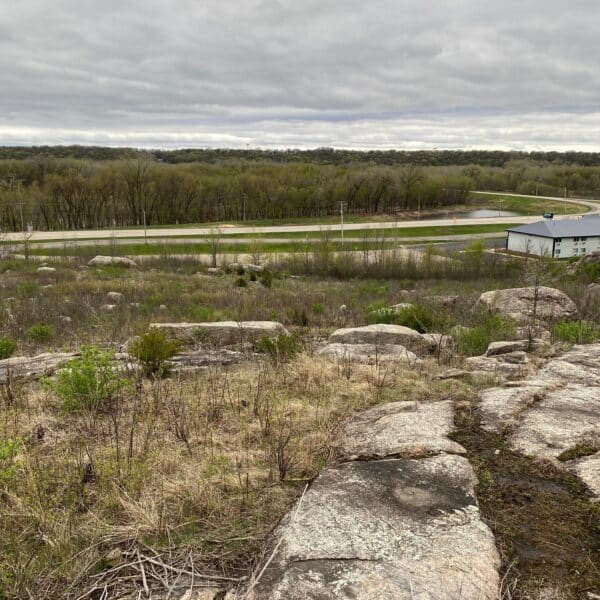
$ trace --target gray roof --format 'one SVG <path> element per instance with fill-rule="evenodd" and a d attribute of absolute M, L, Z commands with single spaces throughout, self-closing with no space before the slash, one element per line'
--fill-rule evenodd
<path fill-rule="evenodd" d="M 552 238 L 575 237 L 583 236 L 588 237 L 600 236 L 600 214 L 595 214 L 569 219 L 559 219 L 561 220 L 548 219 L 507 229 L 507 231 Z"/>

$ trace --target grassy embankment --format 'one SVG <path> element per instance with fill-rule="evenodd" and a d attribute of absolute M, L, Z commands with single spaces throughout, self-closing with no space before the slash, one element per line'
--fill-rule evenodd
<path fill-rule="evenodd" d="M 588 212 L 589 208 L 585 205 L 546 199 L 515 195 L 505 195 L 479 194 L 473 191 L 470 195 L 470 206 L 480 208 L 493 208 L 530 216 L 538 215 L 541 217 L 546 212 L 551 212 L 557 215 L 568 215 Z"/>

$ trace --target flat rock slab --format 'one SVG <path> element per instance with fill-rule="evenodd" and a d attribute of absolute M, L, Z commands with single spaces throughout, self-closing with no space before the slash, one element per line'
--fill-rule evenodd
<path fill-rule="evenodd" d="M 498 569 L 500 562 L 491 532 L 481 520 L 474 491 L 475 475 L 467 460 L 454 454 L 421 459 L 394 459 L 369 462 L 350 462 L 326 470 L 317 478 L 295 510 L 290 513 L 275 531 L 272 542 L 276 552 L 255 588 L 256 599 L 304 600 L 309 599 L 398 600 L 430 599 L 443 600 L 491 600 L 497 598 L 499 586 Z"/>
<path fill-rule="evenodd" d="M 510 446 L 515 450 L 531 457 L 556 458 L 563 452 L 590 439 L 600 439 L 600 387 L 571 384 L 566 387 L 547 393 L 542 400 L 526 411 L 510 440 Z"/>
<path fill-rule="evenodd" d="M 557 358 L 552 360 L 539 372 L 539 376 L 549 379 L 561 380 L 565 382 L 571 382 L 577 384 L 600 385 L 600 343 L 586 345 L 576 345 L 569 351 Z"/>
<path fill-rule="evenodd" d="M 529 371 L 529 359 L 526 352 L 520 351 L 515 351 L 508 353 L 495 356 L 478 356 L 465 359 L 465 365 L 468 370 L 488 373 L 494 375 L 513 378 L 526 376 Z"/>
<path fill-rule="evenodd" d="M 10 373 L 10 378 L 15 378 L 34 379 L 39 377 L 52 375 L 58 368 L 64 365 L 70 360 L 78 356 L 77 352 L 69 353 L 43 353 L 32 357 L 22 356 L 13 357 L 6 359 L 0 360 L 0 382 L 5 381 Z"/>
<path fill-rule="evenodd" d="M 489 388 L 480 393 L 479 413 L 481 417 L 481 426 L 485 431 L 498 432 L 507 427 L 512 427 L 517 423 L 522 411 L 537 401 L 542 400 L 549 385 L 542 381 L 527 381 L 518 386 Z"/>
<path fill-rule="evenodd" d="M 430 351 L 432 347 L 432 343 L 429 339 L 425 338 L 418 332 L 407 327 L 389 324 L 375 324 L 367 326 L 352 328 L 344 328 L 336 330 L 329 338 L 329 343 L 352 344 L 395 345 L 402 345 L 412 351 L 419 352 L 425 352 Z"/>
<path fill-rule="evenodd" d="M 152 323 L 151 327 L 166 330 L 174 338 L 191 343 L 202 341 L 208 341 L 220 346 L 234 345 L 246 342 L 254 342 L 261 338 L 266 337 L 274 338 L 283 335 L 289 335 L 282 323 L 271 321 L 221 321 L 213 322 L 189 323 L 185 322 L 175 323 Z"/>
<path fill-rule="evenodd" d="M 352 344 L 330 343 L 317 351 L 318 356 L 335 360 L 357 362 L 367 364 L 375 364 L 381 362 L 399 362 L 415 364 L 422 362 L 414 353 L 408 350 L 403 345 L 397 345 L 385 344 L 381 345 L 373 344 Z"/>
<path fill-rule="evenodd" d="M 453 407 L 450 401 L 428 403 L 398 402 L 383 405 L 361 412 L 345 427 L 338 447 L 343 459 L 348 460 L 389 457 L 395 455 L 415 457 L 436 454 L 443 452 L 465 454 L 465 450 L 461 445 L 451 440 L 447 436 L 453 429 Z"/>
<path fill-rule="evenodd" d="M 573 471 L 586 485 L 594 496 L 596 502 L 600 501 L 600 452 L 592 455 L 575 460 L 566 463 L 569 469 Z"/>

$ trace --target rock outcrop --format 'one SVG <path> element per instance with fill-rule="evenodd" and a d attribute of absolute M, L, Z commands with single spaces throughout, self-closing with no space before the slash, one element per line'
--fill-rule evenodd
<path fill-rule="evenodd" d="M 542 458 L 564 466 L 578 475 L 597 497 L 600 491 L 600 453 L 563 462 L 558 461 L 559 457 L 564 460 L 562 455 L 580 447 L 597 448 L 600 443 L 600 343 L 590 345 L 578 346 L 558 357 L 551 359 L 534 375 L 516 384 L 486 390 L 481 393 L 479 409 L 482 428 L 488 431 L 499 432 L 506 428 L 510 432 L 509 443 L 511 449 L 533 458 Z"/>
<path fill-rule="evenodd" d="M 279 526 L 272 539 L 275 552 L 254 589 L 256 599 L 300 600 L 313 599 L 410 600 L 417 598 L 435 598 L 439 600 L 491 600 L 497 598 L 499 559 L 492 534 L 480 518 L 474 491 L 475 476 L 466 458 L 453 455 L 440 455 L 419 460 L 403 459 L 350 462 L 327 469 L 318 477 L 295 508 Z"/>
<path fill-rule="evenodd" d="M 461 445 L 451 440 L 447 436 L 453 429 L 453 407 L 450 401 L 424 403 L 410 402 L 398 402 L 382 405 L 360 413 L 345 426 L 338 449 L 343 459 L 348 460 L 380 458 L 401 455 L 405 457 L 426 456 L 443 452 L 464 454 L 465 450 Z"/>
<path fill-rule="evenodd" d="M 529 359 L 527 353 L 523 351 L 513 351 L 508 353 L 491 356 L 478 356 L 465 359 L 465 367 L 472 372 L 484 373 L 505 378 L 516 378 L 526 376 L 529 372 Z"/>
<path fill-rule="evenodd" d="M 496 600 L 499 587 L 499 558 L 491 531 L 481 520 L 474 491 L 476 477 L 468 461 L 459 454 L 466 452 L 462 446 L 447 437 L 453 426 L 453 408 L 450 400 L 430 403 L 398 402 L 373 408 L 357 415 L 343 429 L 337 449 L 342 460 L 350 461 L 326 469 L 313 483 L 272 534 L 265 563 L 259 566 L 252 591 L 256 600 L 352 599 L 379 600 L 410 600 L 422 598 L 477 600 Z"/>
<path fill-rule="evenodd" d="M 138 266 L 136 262 L 131 259 L 127 257 L 119 256 L 108 256 L 98 255 L 90 260 L 88 263 L 88 266 L 96 267 L 109 266 L 118 266 L 130 268 L 137 268 Z"/>
<path fill-rule="evenodd" d="M 150 327 L 164 329 L 174 338 L 190 343 L 201 341 L 211 343 L 217 346 L 227 346 L 256 341 L 264 337 L 275 338 L 289 333 L 281 323 L 272 321 L 222 321 L 213 322 L 189 323 L 185 322 L 177 323 L 153 323 Z"/>
<path fill-rule="evenodd" d="M 533 287 L 516 288 L 490 291 L 481 294 L 475 305 L 475 309 L 483 309 L 499 313 L 505 317 L 515 320 L 518 324 L 528 324 L 533 320 L 534 306 L 536 314 L 536 321 L 543 323 L 549 323 L 562 319 L 575 319 L 577 315 L 577 308 L 574 302 L 565 294 L 559 290 L 541 285 L 537 290 Z"/>
<path fill-rule="evenodd" d="M 73 352 L 68 353 L 43 353 L 32 357 L 20 356 L 0 360 L 0 382 L 5 381 L 8 377 L 15 378 L 34 379 L 39 377 L 52 375 L 57 369 L 64 365 L 70 360 L 79 355 L 79 353 Z"/>
<path fill-rule="evenodd" d="M 409 350 L 416 353 L 424 353 L 432 351 L 435 345 L 435 341 L 410 328 L 398 325 L 388 324 L 374 324 L 362 327 L 346 328 L 336 330 L 329 338 L 329 343 L 348 344 L 394 345 L 403 346 Z"/>
<path fill-rule="evenodd" d="M 398 344 L 384 344 L 380 345 L 374 344 L 352 344 L 330 343 L 318 350 L 317 355 L 324 358 L 368 364 L 399 362 L 414 364 L 421 362 L 419 358 L 412 352 L 408 350 L 403 346 Z"/>

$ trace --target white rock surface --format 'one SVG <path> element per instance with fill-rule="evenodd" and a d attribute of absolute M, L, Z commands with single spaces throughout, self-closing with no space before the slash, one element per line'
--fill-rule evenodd
<path fill-rule="evenodd" d="M 498 432 L 505 428 L 515 426 L 523 410 L 543 398 L 544 393 L 551 385 L 541 381 L 534 380 L 515 387 L 502 387 L 488 388 L 479 394 L 480 401 L 479 408 L 482 429 L 492 432 Z"/>
<path fill-rule="evenodd" d="M 465 360 L 465 365 L 468 370 L 475 371 L 484 372 L 501 377 L 515 378 L 525 376 L 528 372 L 529 359 L 526 352 L 520 351 L 516 351 L 496 356 L 484 356 L 470 357 Z"/>
<path fill-rule="evenodd" d="M 122 293 L 112 291 L 107 293 L 107 300 L 112 304 L 117 304 L 123 301 L 124 297 Z"/>
<path fill-rule="evenodd" d="M 521 324 L 529 324 L 532 320 L 535 301 L 535 287 L 524 287 L 489 291 L 481 295 L 475 305 L 475 309 L 484 309 L 500 313 L 504 316 L 512 319 Z M 536 319 L 541 322 L 550 322 L 562 319 L 573 319 L 577 317 L 577 308 L 574 302 L 565 294 L 559 290 L 541 285 L 537 290 L 537 296 Z"/>
<path fill-rule="evenodd" d="M 56 268 L 44 266 L 37 268 L 37 273 L 40 274 L 44 274 L 46 275 L 56 273 Z"/>
<path fill-rule="evenodd" d="M 538 338 L 533 338 L 531 342 L 527 339 L 508 341 L 499 341 L 490 343 L 485 354 L 487 356 L 496 356 L 513 352 L 518 351 L 532 352 L 537 351 L 547 346 L 546 342 Z"/>
<path fill-rule="evenodd" d="M 408 457 L 424 456 L 443 452 L 464 454 L 465 450 L 461 445 L 451 440 L 447 436 L 454 429 L 453 416 L 453 407 L 450 401 L 424 403 L 410 402 L 397 402 L 378 406 L 360 413 L 345 426 L 340 440 L 338 449 L 344 461 L 369 458 L 381 458 L 397 455 Z"/>
<path fill-rule="evenodd" d="M 350 462 L 325 470 L 310 487 L 299 505 L 283 521 L 274 534 L 272 542 L 276 552 L 255 589 L 257 599 L 298 600 L 314 599 L 395 600 L 433 599 L 440 600 L 491 600 L 497 598 L 499 585 L 498 569 L 500 562 L 491 532 L 481 520 L 474 492 L 475 476 L 467 460 L 454 454 L 421 459 L 394 459 L 369 462 Z"/>
<path fill-rule="evenodd" d="M 30 379 L 53 374 L 58 368 L 80 354 L 72 351 L 71 353 L 43 353 L 32 357 L 24 356 L 18 356 L 0 360 L 0 381 L 5 381 L 9 373 L 11 378 L 21 378 Z"/>
<path fill-rule="evenodd" d="M 198 341 L 208 341 L 220 346 L 232 345 L 247 342 L 254 342 L 263 337 L 269 337 L 273 338 L 283 335 L 289 335 L 282 323 L 271 321 L 219 321 L 221 322 L 181 323 L 153 323 L 150 327 L 164 329 L 175 338 L 191 343 Z"/>
<path fill-rule="evenodd" d="M 131 268 L 136 268 L 139 266 L 131 259 L 126 257 L 118 256 L 106 256 L 98 255 L 92 259 L 88 262 L 88 266 L 119 266 Z"/>
<path fill-rule="evenodd" d="M 420 333 L 407 327 L 389 324 L 374 324 L 368 326 L 352 328 L 344 328 L 336 330 L 329 338 L 329 343 L 352 344 L 373 344 L 380 345 L 387 344 L 404 346 L 408 349 L 415 352 L 420 352 L 429 351 L 430 347 L 430 342 L 424 339 Z"/>
<path fill-rule="evenodd" d="M 557 389 L 545 395 L 543 399 L 524 413 L 517 428 L 510 439 L 510 447 L 528 456 L 552 459 L 557 457 L 563 452 L 590 439 L 600 440 L 600 387 L 572 384 L 568 384 L 565 388 Z"/>
<path fill-rule="evenodd" d="M 421 362 L 419 358 L 414 354 L 401 345 L 383 344 L 384 345 L 368 344 L 352 344 L 330 343 L 317 351 L 317 355 L 326 358 L 334 360 L 356 362 L 367 364 L 385 363 L 394 362 L 403 362 L 412 364 L 416 364 Z"/>

